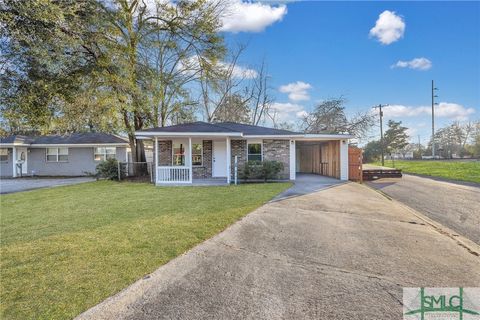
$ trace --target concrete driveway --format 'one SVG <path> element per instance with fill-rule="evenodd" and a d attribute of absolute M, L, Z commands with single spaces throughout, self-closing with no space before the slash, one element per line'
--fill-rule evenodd
<path fill-rule="evenodd" d="M 77 319 L 333 319 L 402 319 L 402 287 L 441 286 L 477 286 L 480 282 L 480 248 L 474 247 L 468 250 L 460 245 L 458 241 L 437 231 L 399 203 L 388 199 L 368 187 L 352 183 L 347 183 L 310 194 L 268 203 L 255 211 L 223 232 L 173 260 L 119 293 L 81 315 Z"/>
<path fill-rule="evenodd" d="M 328 188 L 335 185 L 341 184 L 346 182 L 334 178 L 313 174 L 309 174 L 297 173 L 295 182 L 292 187 L 287 190 L 274 198 L 274 201 L 285 199 L 291 197 L 309 194 L 315 192 Z"/>
<path fill-rule="evenodd" d="M 448 227 L 457 233 L 466 237 L 480 245 L 480 186 L 473 184 L 455 183 L 437 180 L 432 178 L 416 176 L 405 174 L 401 179 L 381 179 L 374 181 L 368 182 L 369 185 L 384 192 L 389 196 L 404 203 L 409 206 L 421 212 L 430 218 Z"/>
<path fill-rule="evenodd" d="M 76 177 L 72 178 L 27 178 L 5 179 L 0 179 L 0 194 L 12 193 L 42 188 L 54 187 L 59 186 L 69 185 L 87 182 L 95 181 L 95 179 L 90 177 Z"/>

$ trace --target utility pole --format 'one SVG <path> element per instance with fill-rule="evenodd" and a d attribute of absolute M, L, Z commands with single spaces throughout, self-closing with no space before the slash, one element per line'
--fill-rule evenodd
<path fill-rule="evenodd" d="M 431 94 L 432 120 L 432 156 L 434 160 L 435 158 L 435 135 L 434 137 L 435 132 L 434 123 L 435 125 L 434 118 L 434 107 L 436 103 L 435 102 L 435 98 L 438 97 L 435 93 L 435 91 L 439 90 L 434 85 L 434 80 L 432 80 L 431 85 Z"/>
<path fill-rule="evenodd" d="M 388 106 L 386 105 L 385 105 L 379 104 L 379 105 L 372 108 L 377 109 L 379 109 L 380 127 L 380 132 L 381 138 L 380 142 L 381 146 L 381 162 L 383 167 L 384 165 L 384 148 L 383 129 L 383 114 L 382 107 Z"/>
<path fill-rule="evenodd" d="M 418 135 L 418 152 L 421 159 L 422 154 L 421 156 L 421 144 L 420 135 Z"/>

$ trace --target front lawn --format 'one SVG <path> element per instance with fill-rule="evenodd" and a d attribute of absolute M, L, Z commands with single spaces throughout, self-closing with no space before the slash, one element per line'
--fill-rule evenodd
<path fill-rule="evenodd" d="M 152 185 L 101 181 L 72 186 L 38 190 L 0 196 L 1 226 L 0 296 L 1 302 L 0 319 L 60 319 L 71 318 L 93 306 L 201 242 L 211 237 L 287 188 L 289 183 L 254 184 L 219 187 L 183 187 L 161 188 Z"/>
<path fill-rule="evenodd" d="M 400 169 L 405 173 L 409 173 L 440 177 L 453 180 L 459 180 L 480 183 L 480 161 L 450 161 L 446 160 L 424 161 L 403 161 L 395 160 L 394 163 L 390 160 L 385 160 L 385 166 Z M 373 164 L 376 165 L 381 165 L 380 161 Z"/>

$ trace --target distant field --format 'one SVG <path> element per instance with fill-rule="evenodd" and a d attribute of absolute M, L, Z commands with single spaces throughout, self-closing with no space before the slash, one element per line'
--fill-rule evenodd
<path fill-rule="evenodd" d="M 444 178 L 454 180 L 459 180 L 480 183 L 480 161 L 447 161 L 443 160 L 431 161 L 402 161 L 396 160 L 394 161 L 395 165 L 393 166 L 392 160 L 385 160 L 385 167 L 394 167 L 398 169 L 402 169 L 403 172 L 408 173 L 419 174 Z M 380 161 L 370 164 L 374 165 L 381 165 Z"/>

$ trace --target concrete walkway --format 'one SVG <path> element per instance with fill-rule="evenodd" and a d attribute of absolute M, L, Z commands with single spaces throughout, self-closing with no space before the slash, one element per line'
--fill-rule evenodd
<path fill-rule="evenodd" d="M 80 315 L 78 319 L 329 319 L 402 319 L 402 287 L 426 287 L 477 286 L 480 282 L 480 262 L 478 245 L 470 252 L 453 239 L 432 228 L 399 203 L 391 201 L 368 187 L 352 183 L 347 183 L 318 192 L 266 204 L 223 232 L 182 255 L 95 307 Z"/>
<path fill-rule="evenodd" d="M 346 182 L 334 178 L 313 174 L 308 174 L 296 173 L 296 179 L 293 186 L 276 197 L 275 196 L 274 201 L 285 199 L 296 196 L 304 195 L 319 191 L 330 187 L 336 185 L 341 184 Z"/>
<path fill-rule="evenodd" d="M 68 185 L 77 184 L 79 183 L 95 181 L 95 179 L 90 177 L 76 177 L 72 178 L 26 178 L 4 179 L 0 179 L 0 194 L 12 193 L 30 190 L 36 189 Z"/>

